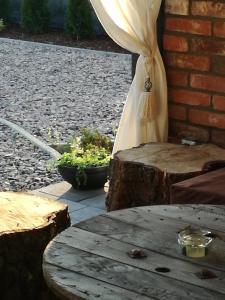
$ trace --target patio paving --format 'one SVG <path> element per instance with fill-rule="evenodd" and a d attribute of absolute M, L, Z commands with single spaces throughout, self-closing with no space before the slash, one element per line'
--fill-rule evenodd
<path fill-rule="evenodd" d="M 68 209 L 71 219 L 71 224 L 74 224 L 80 222 L 103 213 L 106 211 L 105 202 L 106 195 L 107 189 L 107 184 L 104 188 L 95 190 L 79 191 L 71 187 L 71 185 L 64 181 L 59 183 L 53 184 L 43 188 L 35 190 L 28 192 L 42 197 L 46 197 L 54 200 L 59 201 L 68 205 Z"/>

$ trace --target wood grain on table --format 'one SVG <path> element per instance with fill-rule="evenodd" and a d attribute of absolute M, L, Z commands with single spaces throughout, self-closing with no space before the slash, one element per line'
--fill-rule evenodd
<path fill-rule="evenodd" d="M 50 243 L 45 252 L 43 265 L 46 282 L 53 291 L 63 299 L 110 299 L 114 300 L 121 299 L 172 299 L 195 299 L 214 300 L 225 299 L 225 206 L 219 206 L 189 205 L 177 206 L 165 206 L 161 205 L 134 208 L 108 213 L 77 224 L 61 233 Z M 188 226 L 209 229 L 217 236 L 206 257 L 194 259 L 182 255 L 177 242 L 177 233 Z M 148 257 L 137 259 L 132 259 L 127 252 L 137 248 L 143 250 Z M 209 279 L 199 279 L 203 270 L 211 273 L 216 277 Z"/>

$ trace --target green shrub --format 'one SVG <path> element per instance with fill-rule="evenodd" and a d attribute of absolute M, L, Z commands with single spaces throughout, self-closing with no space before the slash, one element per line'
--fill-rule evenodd
<path fill-rule="evenodd" d="M 48 0 L 22 0 L 21 11 L 21 23 L 22 29 L 28 32 L 35 33 L 42 33 L 47 31 L 49 27 L 50 14 L 49 11 L 48 4 Z"/>
<path fill-rule="evenodd" d="M 91 130 L 86 128 L 82 128 L 81 131 L 80 144 L 83 149 L 88 149 L 90 145 L 93 145 L 101 148 L 101 147 L 106 149 L 110 155 L 111 151 L 112 152 L 113 147 L 113 143 L 110 138 L 106 136 L 101 134 L 97 129 L 95 130 Z"/>
<path fill-rule="evenodd" d="M 113 144 L 111 140 L 107 137 L 103 135 L 97 130 L 81 129 L 81 136 L 77 137 L 70 138 L 68 141 L 69 151 L 64 153 L 56 160 L 51 162 L 49 165 L 50 168 L 58 166 L 59 167 L 73 167 L 76 171 L 76 181 L 78 186 L 82 185 L 82 184 L 86 185 L 87 176 L 84 170 L 90 167 L 96 167 L 105 166 L 109 165 L 111 154 Z"/>
<path fill-rule="evenodd" d="M 81 136 L 77 137 L 73 137 L 68 140 L 68 145 L 70 149 L 69 152 L 63 153 L 59 159 L 55 163 L 55 165 L 66 166 L 77 166 L 81 167 L 94 166 L 99 166 L 108 164 L 109 162 L 113 144 L 109 137 L 103 135 L 97 130 L 91 130 L 84 127 L 81 131 Z"/>
<path fill-rule="evenodd" d="M 5 26 L 3 20 L 4 19 L 0 19 L 0 32 L 4 30 Z"/>
<path fill-rule="evenodd" d="M 0 0 L 0 19 L 3 19 L 5 23 L 8 23 L 10 19 L 10 0 Z"/>
<path fill-rule="evenodd" d="M 88 167 L 100 166 L 104 166 L 108 164 L 110 160 L 110 156 L 106 149 L 101 147 L 99 147 L 92 145 L 87 150 L 81 149 L 77 149 L 77 148 L 72 150 L 68 154 L 68 152 L 63 153 L 55 165 L 62 166 L 75 167 L 79 167 L 79 169 L 84 169 Z"/>
<path fill-rule="evenodd" d="M 88 0 L 68 0 L 68 3 L 66 11 L 65 22 L 65 32 L 72 37 L 78 39 L 82 38 L 86 38 L 92 36 L 94 32 L 93 29 L 93 18 L 91 6 Z"/>

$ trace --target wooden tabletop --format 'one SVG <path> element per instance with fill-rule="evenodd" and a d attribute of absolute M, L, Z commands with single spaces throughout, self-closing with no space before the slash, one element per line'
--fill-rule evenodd
<path fill-rule="evenodd" d="M 87 220 L 67 229 L 56 237 L 48 246 L 44 254 L 43 268 L 45 279 L 48 285 L 60 298 L 69 300 L 82 299 L 126 300 L 130 299 L 141 300 L 157 299 L 164 300 L 186 299 L 219 300 L 225 298 L 225 206 L 184 205 L 180 206 L 153 206 L 133 208 L 109 213 Z M 210 229 L 216 236 L 207 256 L 202 258 L 192 258 L 182 255 L 177 242 L 177 233 L 188 226 Z M 143 250 L 147 257 L 141 258 L 132 258 L 128 255 L 129 251 L 139 248 Z M 204 274 L 209 274 L 212 278 L 204 279 Z"/>

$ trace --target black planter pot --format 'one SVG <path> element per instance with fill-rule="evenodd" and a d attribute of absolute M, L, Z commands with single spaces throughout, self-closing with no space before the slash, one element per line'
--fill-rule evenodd
<path fill-rule="evenodd" d="M 73 188 L 83 190 L 102 188 L 107 181 L 108 171 L 109 167 L 108 166 L 90 167 L 89 167 L 84 170 L 86 175 L 86 181 L 85 183 L 81 182 L 80 186 L 76 179 L 77 175 L 77 171 L 75 167 L 59 166 L 58 167 L 59 173 L 60 173 L 64 180 L 70 183 L 73 187 Z"/>

